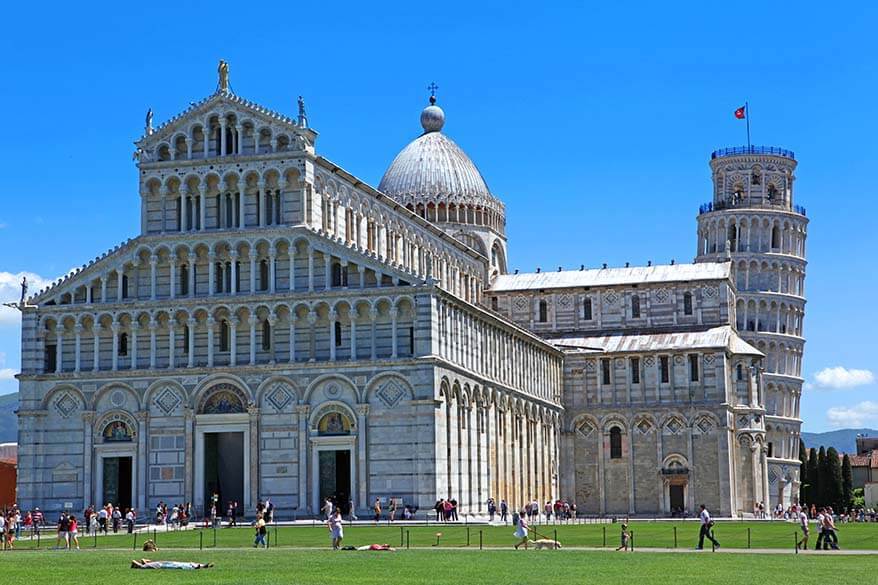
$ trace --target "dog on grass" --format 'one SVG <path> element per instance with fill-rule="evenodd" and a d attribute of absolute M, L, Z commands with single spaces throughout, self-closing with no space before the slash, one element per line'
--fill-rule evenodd
<path fill-rule="evenodd" d="M 549 539 L 538 539 L 536 540 L 531 540 L 527 543 L 535 549 L 544 549 L 557 550 L 563 548 L 560 542 L 555 540 Z"/>

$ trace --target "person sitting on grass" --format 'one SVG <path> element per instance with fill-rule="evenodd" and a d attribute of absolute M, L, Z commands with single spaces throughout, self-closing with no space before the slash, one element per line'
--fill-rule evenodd
<path fill-rule="evenodd" d="M 526 518 L 526 514 L 523 509 L 522 514 L 519 514 L 517 522 L 517 528 L 513 535 L 521 540 L 513 546 L 516 550 L 523 545 L 526 550 L 528 547 L 528 523 Z"/>
<path fill-rule="evenodd" d="M 215 565 L 211 563 L 183 562 L 177 561 L 153 561 L 149 559 L 131 560 L 131 569 L 170 569 L 191 570 L 211 568 Z"/>
<path fill-rule="evenodd" d="M 622 522 L 621 527 L 621 541 L 620 546 L 616 548 L 616 552 L 617 551 L 623 550 L 627 552 L 629 549 L 630 534 L 628 530 L 628 525 Z"/>

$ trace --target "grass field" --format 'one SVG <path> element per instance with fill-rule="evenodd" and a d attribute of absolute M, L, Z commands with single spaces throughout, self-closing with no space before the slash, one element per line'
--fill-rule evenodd
<path fill-rule="evenodd" d="M 878 556 L 861 556 L 693 553 L 626 553 L 572 551 L 454 550 L 424 549 L 399 551 L 394 553 L 288 549 L 252 550 L 159 551 L 148 556 L 153 559 L 190 560 L 215 563 L 215 568 L 199 571 L 140 571 L 129 569 L 130 559 L 144 555 L 119 550 L 47 551 L 28 551 L 0 554 L 0 573 L 4 585 L 70 584 L 76 582 L 104 583 L 124 580 L 126 585 L 207 583 L 216 584 L 320 584 L 397 585 L 420 584 L 537 584 L 543 585 L 585 583 L 591 585 L 630 583 L 641 585 L 677 583 L 697 583 L 701 585 L 764 582 L 793 582 L 797 585 L 854 584 L 874 583 L 878 565 Z"/>
<path fill-rule="evenodd" d="M 387 543 L 393 546 L 405 546 L 407 541 L 410 548 L 429 548 L 437 543 L 436 533 L 440 531 L 439 546 L 467 548 L 478 548 L 480 536 L 484 548 L 509 548 L 514 542 L 512 526 L 461 525 L 457 524 L 404 526 L 383 524 L 379 526 L 359 524 L 345 527 L 345 544 L 358 545 L 374 543 Z M 715 535 L 724 548 L 748 548 L 748 529 L 750 549 L 771 548 L 793 550 L 797 525 L 785 522 L 719 522 L 715 528 Z M 161 549 L 237 548 L 252 545 L 253 531 L 250 527 L 203 530 L 169 531 L 158 527 L 155 537 Z M 674 548 L 676 530 L 676 548 L 693 548 L 697 542 L 698 526 L 697 522 L 631 522 L 635 548 Z M 591 547 L 617 547 L 619 540 L 619 524 L 580 524 L 576 525 L 536 525 L 536 531 L 549 538 L 557 538 L 566 546 Z M 329 542 L 327 530 L 319 524 L 315 526 L 294 526 L 270 527 L 269 545 L 282 548 L 300 547 L 328 548 Z M 838 534 L 841 547 L 845 549 L 878 550 L 878 523 L 840 524 Z M 111 548 L 132 550 L 142 544 L 146 536 L 142 533 L 135 535 L 116 535 L 81 538 L 82 548 Z M 54 533 L 45 529 L 39 548 L 51 548 L 54 544 Z M 16 549 L 36 548 L 37 542 L 27 539 L 16 542 Z"/>

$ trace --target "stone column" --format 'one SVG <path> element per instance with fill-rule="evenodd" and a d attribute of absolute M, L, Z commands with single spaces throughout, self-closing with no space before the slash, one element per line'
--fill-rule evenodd
<path fill-rule="evenodd" d="M 158 257 L 154 254 L 149 257 L 150 273 L 150 300 L 156 300 L 157 271 L 157 267 Z"/>
<path fill-rule="evenodd" d="M 226 128 L 226 123 L 225 119 L 220 119 L 220 151 L 219 156 L 223 157 L 226 156 L 227 147 Z"/>
<path fill-rule="evenodd" d="M 310 244 L 307 248 L 308 260 L 308 292 L 314 292 L 314 251 Z"/>
<path fill-rule="evenodd" d="M 93 335 L 93 364 L 92 371 L 99 371 L 100 353 L 100 325 L 97 319 L 97 315 L 95 315 L 92 329 Z"/>
<path fill-rule="evenodd" d="M 117 292 L 116 290 L 117 301 L 120 302 L 123 300 L 123 290 L 124 270 L 124 266 L 120 266 L 116 271 L 117 277 Z"/>
<path fill-rule="evenodd" d="M 106 304 L 107 300 L 107 290 L 109 274 L 103 274 L 100 276 L 101 284 L 101 302 Z"/>
<path fill-rule="evenodd" d="M 239 124 L 235 126 L 236 154 L 240 155 L 243 154 L 243 126 Z"/>
<path fill-rule="evenodd" d="M 332 282 L 332 266 L 331 262 L 332 258 L 329 253 L 324 253 L 324 262 L 325 266 L 324 275 L 324 290 L 330 290 Z"/>
<path fill-rule="evenodd" d="M 291 292 L 295 291 L 295 243 L 290 243 L 288 255 L 289 257 L 288 261 L 289 263 L 289 277 L 288 290 Z"/>
<path fill-rule="evenodd" d="M 365 286 L 365 274 L 366 268 L 362 265 L 358 265 L 359 279 L 359 288 L 364 290 Z"/>
<path fill-rule="evenodd" d="M 275 293 L 276 269 L 276 258 L 274 249 L 272 249 L 269 254 L 268 258 L 269 268 L 269 293 Z"/>
<path fill-rule="evenodd" d="M 137 484 L 135 488 L 137 496 L 136 503 L 132 501 L 132 505 L 137 505 L 136 509 L 147 513 L 146 506 L 146 498 L 149 483 L 147 475 L 148 466 L 147 461 L 148 430 L 149 410 L 143 410 L 136 413 L 136 417 L 138 422 L 137 449 Z"/>
<path fill-rule="evenodd" d="M 275 336 L 276 332 L 275 330 L 276 318 L 271 314 L 269 314 L 266 319 L 266 323 L 268 324 L 269 328 L 269 364 L 275 364 Z"/>
<path fill-rule="evenodd" d="M 169 259 L 169 298 L 172 299 L 176 298 L 176 282 L 177 278 L 176 265 L 176 256 L 172 255 Z"/>
<path fill-rule="evenodd" d="M 298 448 L 298 513 L 303 514 L 309 512 L 307 496 L 307 464 L 309 445 L 307 440 L 308 422 L 308 417 L 310 409 L 309 405 L 298 405 L 295 409 L 297 414 Z"/>
<path fill-rule="evenodd" d="M 216 322 L 213 316 L 208 316 L 206 321 L 207 333 L 207 367 L 213 367 L 214 363 L 214 346 L 215 328 Z"/>
<path fill-rule="evenodd" d="M 376 308 L 372 307 L 369 312 L 370 322 L 371 322 L 370 333 L 370 359 L 373 361 L 377 359 L 376 336 L 376 321 L 378 316 L 378 312 Z"/>
<path fill-rule="evenodd" d="M 169 345 L 168 352 L 169 364 L 168 363 L 169 370 L 175 368 L 175 340 L 176 326 L 177 324 L 173 316 L 172 316 L 168 323 L 169 333 Z"/>
<path fill-rule="evenodd" d="M 138 349 L 137 340 L 140 327 L 136 319 L 131 324 L 130 335 L 131 339 L 130 340 L 131 350 L 130 369 L 137 369 L 137 365 Z"/>
<path fill-rule="evenodd" d="M 391 358 L 395 360 L 398 356 L 398 333 L 397 328 L 398 310 L 395 306 L 390 309 L 391 322 L 392 344 Z"/>
<path fill-rule="evenodd" d="M 313 362 L 316 361 L 316 348 L 315 327 L 317 319 L 317 314 L 313 309 L 308 312 L 307 318 L 309 325 L 309 361 Z"/>
<path fill-rule="evenodd" d="M 249 278 L 249 294 L 253 295 L 256 291 L 256 261 L 257 251 L 251 248 L 249 251 L 250 271 Z"/>
<path fill-rule="evenodd" d="M 293 308 L 290 313 L 288 326 L 289 328 L 289 362 L 294 364 L 295 360 L 295 324 L 296 316 Z"/>
<path fill-rule="evenodd" d="M 209 296 L 213 297 L 216 292 L 215 282 L 216 280 L 215 264 L 216 258 L 215 253 L 211 252 L 208 256 L 208 279 L 209 281 L 208 286 Z"/>
<path fill-rule="evenodd" d="M 206 228 L 205 224 L 206 222 L 206 198 L 209 193 L 209 186 L 205 183 L 204 189 L 200 192 L 198 196 L 199 208 L 199 225 L 198 230 L 203 232 Z"/>
<path fill-rule="evenodd" d="M 149 369 L 156 369 L 156 354 L 157 346 L 156 331 L 158 325 L 154 318 L 151 318 L 148 324 L 150 335 Z"/>
<path fill-rule="evenodd" d="M 366 419 L 369 408 L 369 404 L 360 404 L 356 406 L 358 421 L 358 438 L 357 469 L 359 493 L 358 495 L 360 508 L 368 505 L 368 484 L 367 463 L 368 459 L 367 454 L 367 439 L 366 435 L 367 423 Z"/>
<path fill-rule="evenodd" d="M 90 410 L 86 410 L 81 413 L 83 428 L 83 492 L 84 506 L 91 504 L 94 498 L 92 478 L 93 476 L 93 461 L 94 457 L 93 448 L 93 428 L 95 417 L 95 412 Z M 95 505 L 103 505 L 103 503 L 99 504 L 95 502 Z"/>
<path fill-rule="evenodd" d="M 81 368 L 81 334 L 83 329 L 82 325 L 77 323 L 74 327 L 75 339 L 75 349 L 74 372 L 80 372 Z"/>
<path fill-rule="evenodd" d="M 119 339 L 119 332 L 120 326 L 116 321 L 111 324 L 111 329 L 113 337 L 112 340 L 112 348 L 111 369 L 115 372 L 118 368 L 118 361 Z"/>
<path fill-rule="evenodd" d="M 256 323 L 257 317 L 254 308 L 251 307 L 250 313 L 248 318 L 250 327 L 249 346 L 249 365 L 255 365 L 256 361 Z"/>
<path fill-rule="evenodd" d="M 238 189 L 239 196 L 238 207 L 239 207 L 238 212 L 238 228 L 243 229 L 246 227 L 245 215 L 246 211 L 246 205 L 245 201 L 246 195 L 246 184 L 239 184 Z"/>
<path fill-rule="evenodd" d="M 331 310 L 328 315 L 329 327 L 329 347 L 330 361 L 336 361 L 336 335 L 335 326 L 338 316 L 335 310 Z"/>
<path fill-rule="evenodd" d="M 237 364 L 237 330 L 239 323 L 239 319 L 234 315 L 229 317 L 230 339 L 229 347 L 230 351 L 230 366 L 235 367 Z"/>
<path fill-rule="evenodd" d="M 195 329 L 197 322 L 195 318 L 190 317 L 187 322 L 188 328 L 188 367 L 190 368 L 194 367 L 195 359 Z"/>
<path fill-rule="evenodd" d="M 230 250 L 230 289 L 228 292 L 233 295 L 238 293 L 238 287 L 237 283 L 238 277 L 237 272 L 238 252 L 235 250 Z"/>
<path fill-rule="evenodd" d="M 357 358 L 357 347 L 356 314 L 356 308 L 352 307 L 350 315 L 350 334 L 351 344 L 350 357 L 351 361 L 355 361 Z"/>
<path fill-rule="evenodd" d="M 257 184 L 257 190 L 256 194 L 258 203 L 259 223 L 259 227 L 265 227 L 266 223 L 266 202 L 264 197 L 265 189 L 265 181 L 260 179 Z"/>
<path fill-rule="evenodd" d="M 189 253 L 188 256 L 189 265 L 188 268 L 188 297 L 195 297 L 195 268 L 197 259 L 197 255 L 194 253 Z"/>
<path fill-rule="evenodd" d="M 250 479 L 250 497 L 251 507 L 255 505 L 259 498 L 260 474 L 259 456 L 261 443 L 259 433 L 259 408 L 252 404 L 246 408 L 249 416 L 250 438 L 250 458 L 248 471 Z"/>

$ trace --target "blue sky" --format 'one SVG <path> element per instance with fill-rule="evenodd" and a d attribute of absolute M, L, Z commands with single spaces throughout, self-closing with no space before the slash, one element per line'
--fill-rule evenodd
<path fill-rule="evenodd" d="M 418 115 L 433 80 L 447 117 L 445 130 L 473 157 L 492 189 L 507 205 L 511 268 L 532 269 L 691 260 L 694 254 L 697 205 L 710 199 L 709 155 L 713 149 L 745 142 L 745 128 L 731 113 L 749 99 L 754 143 L 792 148 L 799 158 L 797 201 L 809 210 L 805 377 L 808 385 L 801 407 L 806 431 L 864 424 L 878 428 L 875 339 L 878 232 L 873 225 L 878 121 L 875 8 L 820 4 L 678 3 L 431 3 L 337 3 L 323 10 L 316 4 L 153 3 L 148 4 L 13 4 L 3 9 L 7 27 L 0 39 L 0 111 L 5 112 L 0 150 L 0 288 L 4 301 L 16 297 L 20 271 L 52 279 L 139 232 L 139 206 L 132 143 L 142 132 L 145 110 L 152 107 L 158 124 L 214 90 L 217 59 L 229 60 L 234 92 L 267 106 L 293 115 L 297 95 L 305 95 L 312 126 L 320 133 L 317 151 L 374 185 L 397 152 L 419 132 Z M 0 393 L 15 391 L 19 364 L 18 325 L 13 311 L 0 311 Z"/>

